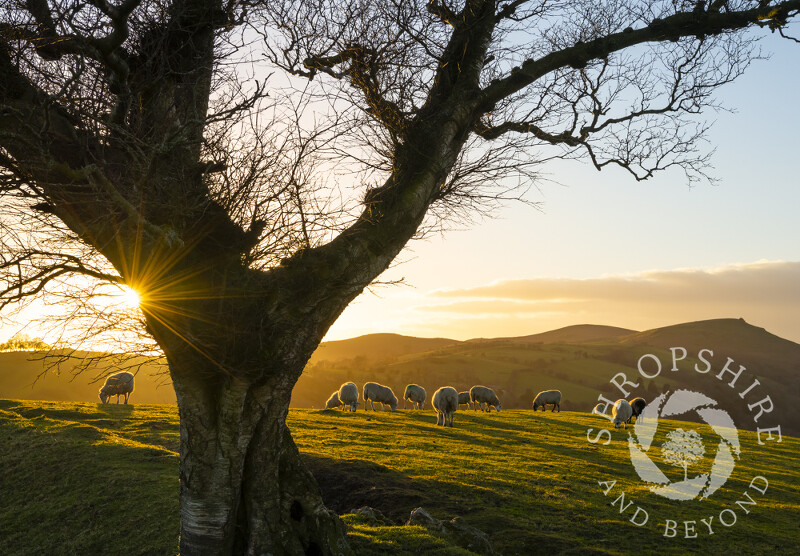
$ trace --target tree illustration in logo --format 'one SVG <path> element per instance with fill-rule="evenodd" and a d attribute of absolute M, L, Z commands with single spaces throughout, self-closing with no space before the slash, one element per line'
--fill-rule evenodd
<path fill-rule="evenodd" d="M 655 494 L 674 500 L 706 499 L 725 483 L 732 473 L 741 452 L 737 428 L 727 412 L 717 407 L 717 402 L 704 394 L 687 390 L 677 390 L 670 393 L 661 394 L 648 404 L 630 432 L 628 441 L 631 461 L 639 477 L 648 484 L 648 489 Z M 711 429 L 712 435 L 718 437 L 716 448 L 713 452 L 714 459 L 709 470 L 689 478 L 688 467 L 703 456 L 706 449 L 699 434 L 693 430 L 688 432 L 677 429 L 667 435 L 667 440 L 661 444 L 661 458 L 655 456 L 656 460 L 684 468 L 684 479 L 672 482 L 650 457 L 659 451 L 654 443 L 661 419 L 687 418 L 694 414 Z"/>
<path fill-rule="evenodd" d="M 674 466 L 682 467 L 684 471 L 684 480 L 688 480 L 688 467 L 702 458 L 705 452 L 705 447 L 702 441 L 701 435 L 694 430 L 686 431 L 679 428 L 667 434 L 667 441 L 662 444 L 661 449 L 664 461 Z"/>

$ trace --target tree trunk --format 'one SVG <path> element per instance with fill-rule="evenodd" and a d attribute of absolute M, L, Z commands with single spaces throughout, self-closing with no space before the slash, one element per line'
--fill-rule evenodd
<path fill-rule="evenodd" d="M 346 540 L 346 530 L 339 517 L 324 506 L 316 481 L 303 464 L 285 422 L 293 380 L 285 375 L 258 386 L 232 377 L 211 387 L 207 376 L 194 380 L 175 370 L 181 364 L 169 361 L 177 394 L 180 417 L 180 509 L 181 517 L 180 550 L 182 555 L 270 554 L 275 555 L 319 554 L 324 555 L 352 554 Z"/>

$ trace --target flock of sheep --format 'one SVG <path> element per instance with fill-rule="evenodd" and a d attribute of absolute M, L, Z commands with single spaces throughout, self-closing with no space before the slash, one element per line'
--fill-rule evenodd
<path fill-rule="evenodd" d="M 493 407 L 498 413 L 501 409 L 501 403 L 493 389 L 477 385 L 468 391 L 460 392 L 449 386 L 439 388 L 433 393 L 432 404 L 437 414 L 437 425 L 453 427 L 453 414 L 462 404 L 469 408 L 490 412 Z M 363 387 L 363 397 L 365 411 L 368 401 L 371 408 L 375 411 L 375 403 L 380 403 L 382 412 L 387 404 L 393 412 L 397 409 L 398 401 L 391 388 L 374 382 L 366 382 Z M 352 381 L 341 385 L 338 391 L 334 391 L 326 402 L 325 409 L 338 408 L 355 412 L 359 404 L 359 392 L 357 386 Z M 533 400 L 533 410 L 540 408 L 544 411 L 547 405 L 552 405 L 552 411 L 560 410 L 561 392 L 557 390 L 548 390 L 539 393 Z M 423 409 L 427 396 L 426 389 L 416 384 L 408 384 L 403 397 L 405 410 L 407 401 L 411 401 L 413 409 Z"/>
<path fill-rule="evenodd" d="M 627 430 L 627 423 L 631 423 L 634 416 L 639 421 L 642 413 L 647 404 L 643 398 L 637 397 L 629 402 L 624 399 L 618 399 L 612 407 L 612 418 L 616 429 L 622 426 Z M 599 402 L 594 408 L 592 413 L 599 414 L 603 414 L 604 404 Z"/>
<path fill-rule="evenodd" d="M 451 386 L 440 387 L 433 395 L 432 404 L 437 414 L 437 425 L 453 427 L 453 414 L 460 406 L 465 405 L 469 408 L 490 412 L 492 407 L 499 412 L 502 404 L 493 389 L 483 386 L 475 385 L 469 391 L 459 392 Z M 128 404 L 128 399 L 134 388 L 134 375 L 128 372 L 121 372 L 108 377 L 98 394 L 103 404 L 108 403 L 110 397 L 116 395 L 118 404 L 120 396 L 124 396 L 124 403 Z M 393 412 L 397 409 L 398 400 L 390 387 L 373 382 L 366 382 L 363 388 L 363 396 L 365 411 L 368 403 L 374 412 L 376 403 L 380 403 L 383 412 L 387 404 Z M 619 398 L 612 407 L 612 417 L 615 428 L 626 427 L 634 417 L 639 419 L 647 403 L 641 396 L 629 401 Z M 334 391 L 326 402 L 325 409 L 338 408 L 355 412 L 359 404 L 359 394 L 357 386 L 351 381 L 341 385 L 338 391 Z M 552 411 L 559 410 L 562 397 L 560 390 L 546 390 L 537 394 L 533 400 L 532 407 L 535 412 L 540 406 L 544 412 L 548 405 L 552 405 Z M 422 410 L 427 397 L 426 390 L 417 384 L 408 384 L 403 397 L 405 410 L 407 401 L 411 401 L 413 409 Z M 598 403 L 591 413 L 603 414 L 604 404 Z"/>

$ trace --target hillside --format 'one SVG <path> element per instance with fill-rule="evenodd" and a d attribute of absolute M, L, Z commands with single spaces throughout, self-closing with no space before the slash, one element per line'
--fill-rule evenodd
<path fill-rule="evenodd" d="M 319 346 L 310 359 L 311 364 L 324 360 L 331 361 L 362 358 L 371 359 L 393 359 L 403 356 L 431 351 L 452 345 L 461 343 L 456 340 L 441 338 L 422 338 L 412 337 L 395 334 L 380 333 L 378 334 L 370 334 L 346 340 L 324 342 Z"/>
<path fill-rule="evenodd" d="M 384 413 L 291 410 L 287 420 L 303 457 L 321 485 L 325 504 L 343 515 L 353 547 L 359 555 L 470 555 L 450 539 L 424 528 L 402 526 L 412 509 L 422 505 L 437 519 L 448 520 L 456 516 L 488 535 L 496 550 L 505 556 L 555 554 L 795 554 L 800 540 L 800 494 L 796 488 L 798 439 L 785 437 L 782 443 L 759 446 L 753 433 L 741 432 L 742 455 L 727 483 L 706 501 L 674 502 L 649 492 L 630 466 L 626 431 L 612 431 L 613 441 L 606 446 L 586 442 L 586 429 L 606 426 L 601 417 L 567 412 L 546 414 L 518 411 L 484 414 L 457 411 L 454 429 L 437 428 L 433 411 Z M 175 406 L 125 406 L 0 400 L 0 437 L 6 449 L 0 451 L 0 493 L 0 554 L 37 555 L 176 554 L 178 531 L 178 418 Z M 664 519 L 696 520 L 698 538 L 663 537 Z M 366 504 L 386 514 L 386 523 L 371 523 L 349 512 Z M 739 519 L 734 527 L 717 526 L 719 513 L 732 507 Z M 755 475 L 768 476 L 769 488 L 763 495 L 747 487 Z M 636 505 L 649 513 L 649 523 L 641 528 L 629 522 Z M 635 505 L 622 512 L 611 504 L 622 491 Z M 748 490 L 756 503 L 745 512 L 734 504 Z M 707 535 L 699 520 L 714 516 L 715 535 Z M 687 424 L 662 421 L 661 434 Z M 606 497 L 597 482 L 618 481 Z M 692 468 L 699 472 L 711 465 L 709 454 Z M 710 429 L 691 425 L 712 445 Z M 684 473 L 674 467 L 670 477 Z"/>
<path fill-rule="evenodd" d="M 629 397 L 641 396 L 651 400 L 664 390 L 689 389 L 708 394 L 729 411 L 739 427 L 753 430 L 758 426 L 781 426 L 784 433 L 800 434 L 800 380 L 800 345 L 778 337 L 738 319 L 716 319 L 666 327 L 643 332 L 634 332 L 618 328 L 583 325 L 526 337 L 462 342 L 431 351 L 406 355 L 392 361 L 363 359 L 318 362 L 307 367 L 293 394 L 293 407 L 321 407 L 328 395 L 347 379 L 356 382 L 377 381 L 391 386 L 399 398 L 408 383 L 419 383 L 430 393 L 443 384 L 449 384 L 462 391 L 481 383 L 497 390 L 505 408 L 528 408 L 536 391 L 554 388 L 564 392 L 563 409 L 589 411 L 601 395 L 613 400 L 624 396 L 609 380 L 622 372 L 639 387 L 628 387 Z M 753 413 L 738 395 L 755 380 L 761 382 L 746 401 L 751 404 L 769 395 L 775 407 L 773 414 L 762 417 L 761 423 L 753 421 Z M 645 353 L 658 356 L 665 369 L 657 379 L 642 379 L 637 372 L 637 362 Z M 715 379 L 729 357 L 734 360 L 734 371 L 741 365 L 746 366 L 737 389 L 729 388 L 728 382 Z M 700 348 L 712 349 L 712 372 L 701 374 L 691 369 L 704 365 L 696 358 Z M 669 347 L 687 348 L 687 359 L 679 364 L 683 372 L 673 373 Z M 600 339 L 610 333 L 611 339 Z"/>
<path fill-rule="evenodd" d="M 618 327 L 599 325 L 582 324 L 569 326 L 546 332 L 527 336 L 502 338 L 496 339 L 500 341 L 531 342 L 532 343 L 560 343 L 577 344 L 604 341 L 608 342 L 617 340 L 623 337 L 636 333 L 636 331 Z"/>
<path fill-rule="evenodd" d="M 100 377 L 120 370 L 119 361 L 109 362 L 110 367 L 97 365 L 77 376 L 73 372 L 77 361 L 67 361 L 52 369 L 52 360 L 43 359 L 44 354 L 33 352 L 0 352 L 0 397 L 5 398 L 62 401 L 98 401 L 98 391 L 104 382 Z M 137 367 L 137 358 L 128 358 L 123 364 L 136 374 L 133 402 L 149 404 L 167 404 L 176 402 L 174 390 L 164 365 L 150 363 Z M 90 357 L 98 354 L 84 353 L 79 355 Z"/>
<path fill-rule="evenodd" d="M 627 397 L 643 396 L 650 401 L 664 390 L 690 389 L 710 395 L 731 413 L 738 427 L 753 430 L 758 426 L 781 426 L 784 433 L 800 435 L 800 346 L 738 319 L 718 319 L 682 324 L 641 332 L 606 326 L 580 325 L 529 336 L 460 342 L 447 339 L 415 338 L 391 334 L 374 334 L 348 340 L 322 343 L 308 364 L 293 393 L 292 408 L 321 408 L 329 395 L 347 380 L 360 385 L 371 380 L 391 386 L 399 399 L 408 383 L 421 384 L 430 394 L 444 384 L 463 391 L 478 383 L 496 389 L 506 409 L 529 408 L 535 392 L 556 387 L 564 393 L 563 410 L 590 411 L 600 394 L 614 401 L 623 395 L 608 381 L 620 372 L 639 385 Z M 49 373 L 30 387 L 43 368 L 41 362 L 26 360 L 32 353 L 0 353 L 0 395 L 13 398 L 83 401 L 96 401 L 99 383 L 90 383 L 91 373 L 74 377 L 64 368 L 60 375 Z M 138 374 L 133 403 L 174 403 L 175 399 L 163 366 L 154 366 Z M 642 355 L 652 353 L 659 357 L 665 369 L 656 380 L 638 379 L 637 362 Z M 734 389 L 715 377 L 729 358 L 746 369 Z M 758 422 L 753 421 L 754 412 L 746 407 L 769 395 L 776 409 Z M 693 371 L 700 348 L 712 349 L 712 372 L 701 374 Z M 688 356 L 680 365 L 684 372 L 672 373 L 669 347 L 686 347 Z M 756 379 L 760 382 L 744 404 L 739 394 Z"/>
<path fill-rule="evenodd" d="M 696 352 L 700 349 L 713 346 L 716 351 L 736 360 L 747 360 L 755 372 L 770 374 L 775 371 L 780 374 L 788 362 L 800 362 L 800 345 L 770 333 L 763 328 L 751 325 L 742 319 L 715 319 L 674 325 L 631 334 L 620 339 L 621 344 L 632 344 L 656 346 L 664 348 L 679 345 L 687 348 L 691 352 Z"/>

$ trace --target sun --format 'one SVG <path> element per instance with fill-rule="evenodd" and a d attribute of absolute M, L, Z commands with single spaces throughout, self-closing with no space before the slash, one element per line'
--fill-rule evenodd
<path fill-rule="evenodd" d="M 125 306 L 129 308 L 138 308 L 140 304 L 141 300 L 139 293 L 135 290 L 126 286 L 123 286 L 123 291 L 121 295 L 122 301 Z"/>

